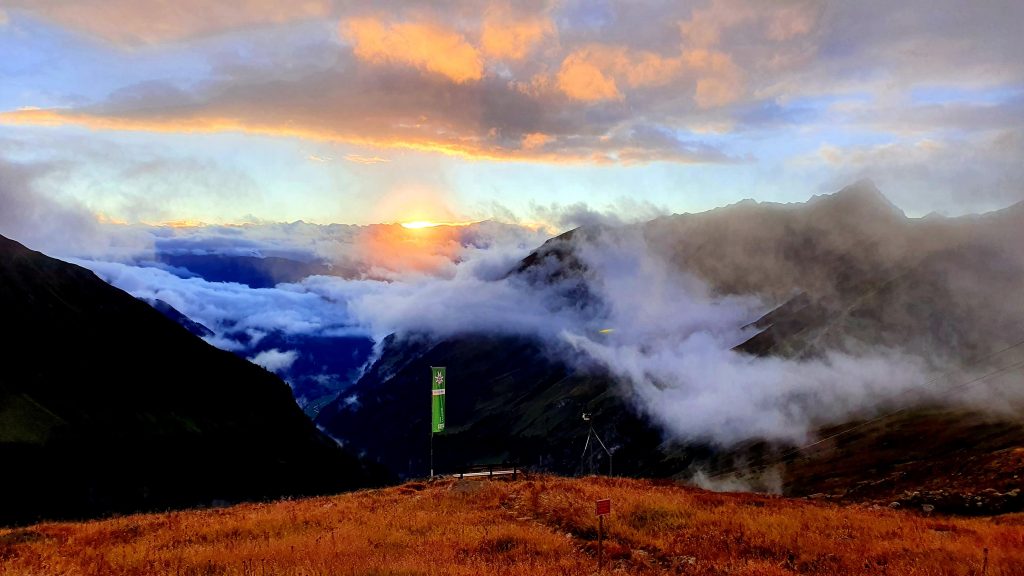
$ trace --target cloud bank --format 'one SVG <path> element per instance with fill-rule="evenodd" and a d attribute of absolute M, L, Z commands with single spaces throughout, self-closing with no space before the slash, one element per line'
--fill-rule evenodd
<path fill-rule="evenodd" d="M 641 238 L 616 236 L 603 239 L 583 256 L 595 305 L 581 305 L 571 285 L 536 286 L 517 278 L 485 281 L 473 274 L 473 265 L 465 265 L 454 278 L 387 285 L 362 294 L 344 294 L 350 287 L 327 278 L 304 283 L 309 290 L 347 300 L 353 319 L 377 339 L 387 334 L 427 334 L 437 338 L 477 333 L 538 337 L 548 344 L 551 354 L 580 370 L 593 370 L 595 364 L 626 385 L 622 390 L 671 437 L 727 445 L 752 438 L 795 443 L 805 441 L 817 426 L 863 416 L 896 404 L 908 390 L 915 391 L 914 402 L 937 398 L 921 386 L 930 374 L 927 362 L 896 350 L 866 349 L 857 354 L 836 352 L 814 359 L 756 358 L 732 349 L 755 333 L 746 326 L 771 308 L 757 297 L 716 297 L 699 278 L 673 270 L 672 266 L 652 254 Z"/>
<path fill-rule="evenodd" d="M 119 259 L 151 250 L 153 240 L 145 234 L 131 228 L 108 225 L 99 220 L 88 208 L 74 201 L 53 196 L 41 189 L 40 182 L 60 168 L 48 163 L 23 163 L 7 161 L 0 156 L 0 234 L 19 241 L 34 249 L 45 251 L 56 256 L 101 255 L 106 258 Z"/>
<path fill-rule="evenodd" d="M 283 374 L 287 372 L 295 362 L 298 357 L 298 352 L 294 350 L 283 351 L 276 349 L 271 349 L 259 353 L 249 359 L 250 361 L 272 372 Z"/>
<path fill-rule="evenodd" d="M 992 366 L 974 361 L 1011 342 L 1024 317 L 1018 281 L 1024 277 L 1024 258 L 1007 250 L 1021 241 L 1020 208 L 965 219 L 907 219 L 866 182 L 832 196 L 788 206 L 745 203 L 705 214 L 668 217 L 633 225 L 598 223 L 547 244 L 525 270 L 518 265 L 531 249 L 515 235 L 482 236 L 476 244 L 464 238 L 443 266 L 428 274 L 406 261 L 406 272 L 384 278 L 319 275 L 265 289 L 181 277 L 165 270 L 122 263 L 77 261 L 136 296 L 161 299 L 215 331 L 212 344 L 241 351 L 268 333 L 364 336 L 379 342 L 390 334 L 440 339 L 477 334 L 523 336 L 540 340 L 551 355 L 578 371 L 608 373 L 621 385 L 621 392 L 673 438 L 727 446 L 753 438 L 799 445 L 822 426 L 868 417 L 893 408 L 937 404 L 1006 412 L 1024 407 L 1019 372 L 951 394 L 949 386 L 978 375 Z M 735 349 L 766 327 L 751 324 L 801 291 L 836 316 L 801 329 L 808 341 L 794 351 L 759 357 Z M 265 227 L 239 232 L 246 242 L 302 245 L 317 229 Z M 270 369 L 285 374 L 297 357 L 284 347 L 248 356 Z M 185 245 L 201 242 L 199 230 L 185 235 Z M 223 249 L 214 228 L 210 245 Z M 837 268 L 852 277 L 843 281 Z"/>

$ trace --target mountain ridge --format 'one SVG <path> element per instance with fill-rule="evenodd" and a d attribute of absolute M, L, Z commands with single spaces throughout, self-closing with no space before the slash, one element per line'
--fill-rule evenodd
<path fill-rule="evenodd" d="M 107 513 L 194 505 L 219 500 L 255 499 L 341 490 L 371 483 L 375 474 L 316 430 L 297 407 L 287 386 L 272 374 L 228 352 L 215 349 L 145 303 L 109 285 L 87 269 L 46 256 L 0 236 L 0 315 L 5 319 L 7 360 L 0 372 L 0 454 L 13 473 L 0 477 L 0 523 L 55 517 L 87 517 Z"/>

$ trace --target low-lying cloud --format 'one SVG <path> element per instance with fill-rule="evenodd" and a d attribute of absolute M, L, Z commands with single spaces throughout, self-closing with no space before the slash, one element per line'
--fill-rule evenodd
<path fill-rule="evenodd" d="M 341 333 L 349 327 L 347 308 L 343 302 L 332 302 L 297 286 L 283 285 L 275 288 L 253 289 L 243 284 L 207 281 L 201 278 L 182 278 L 159 268 L 93 260 L 70 259 L 75 263 L 89 268 L 106 281 L 137 297 L 163 300 L 193 320 L 206 326 L 220 336 L 231 333 L 242 333 L 252 330 L 260 332 L 280 331 L 286 334 L 315 334 L 330 330 Z M 217 341 L 221 347 L 238 349 L 241 344 Z"/>
<path fill-rule="evenodd" d="M 595 364 L 627 385 L 622 390 L 673 438 L 707 441 L 726 445 L 752 438 L 802 443 L 816 426 L 862 416 L 892 405 L 908 390 L 918 391 L 915 401 L 933 397 L 921 385 L 929 379 L 925 361 L 893 350 L 864 350 L 857 355 L 834 351 L 821 359 L 795 360 L 773 357 L 759 358 L 732 350 L 756 332 L 742 328 L 770 309 L 756 297 L 716 297 L 699 278 L 678 272 L 651 254 L 637 234 L 603 238 L 594 249 L 582 253 L 590 275 L 589 286 L 598 305 L 583 307 L 567 286 L 530 284 L 517 277 L 485 281 L 473 273 L 474 266 L 466 264 L 454 278 L 382 285 L 363 293 L 342 295 L 349 287 L 333 279 L 311 279 L 303 285 L 321 294 L 347 298 L 353 319 L 376 338 L 391 333 L 424 333 L 439 338 L 471 333 L 500 334 L 541 338 L 556 356 L 576 368 L 591 370 Z"/>
<path fill-rule="evenodd" d="M 298 352 L 293 350 L 282 351 L 276 348 L 260 352 L 249 359 L 251 362 L 277 374 L 282 374 L 287 372 L 298 358 Z"/>
<path fill-rule="evenodd" d="M 266 333 L 363 335 L 379 342 L 389 335 L 424 335 L 436 339 L 477 334 L 524 336 L 542 341 L 550 354 L 575 370 L 607 372 L 621 385 L 620 391 L 673 438 L 727 446 L 750 439 L 803 443 L 821 426 L 877 415 L 882 411 L 919 404 L 942 404 L 1013 411 L 1020 403 L 1019 374 L 1005 374 L 997 387 L 985 384 L 951 394 L 949 386 L 980 374 L 971 368 L 937 380 L 946 371 L 969 364 L 967 346 L 975 331 L 990 327 L 1007 313 L 998 302 L 1014 302 L 1012 295 L 956 310 L 941 309 L 978 289 L 978 281 L 996 292 L 1012 288 L 1016 260 L 1001 260 L 1002 279 L 988 279 L 984 261 L 978 273 L 955 275 L 922 292 L 892 293 L 876 330 L 895 330 L 899 333 L 862 335 L 854 329 L 842 338 L 824 330 L 807 353 L 754 356 L 735 349 L 761 330 L 750 324 L 785 301 L 785 277 L 791 277 L 790 295 L 803 288 L 828 300 L 844 288 L 821 286 L 839 257 L 851 273 L 874 267 L 881 276 L 893 269 L 936 283 L 934 273 L 949 275 L 962 259 L 1003 252 L 963 253 L 962 238 L 994 247 L 1014 240 L 1013 214 L 983 223 L 987 236 L 976 234 L 978 218 L 964 219 L 962 227 L 928 228 L 948 225 L 942 221 L 911 221 L 890 210 L 867 183 L 838 199 L 813 201 L 805 206 L 737 206 L 712 216 L 677 217 L 691 229 L 679 238 L 662 236 L 676 224 L 664 221 L 656 234 L 649 225 L 592 226 L 571 240 L 572 254 L 539 259 L 528 274 L 510 273 L 532 249 L 511 235 L 478 243 L 460 241 L 441 273 L 408 272 L 384 278 L 319 275 L 265 289 L 177 276 L 165 270 L 109 262 L 78 261 L 136 296 L 161 299 L 217 332 L 211 343 L 241 351 Z M 801 235 L 792 225 L 817 229 L 835 217 L 873 215 L 870 226 L 818 233 L 818 247 L 805 257 L 825 259 L 815 263 L 778 246 L 761 256 L 726 250 L 721 258 L 703 253 L 700 222 L 715 222 L 711 230 L 732 229 L 735 242 L 772 242 L 771 234 Z M 897 309 L 919 295 L 944 299 L 918 301 L 935 308 L 924 321 L 935 323 L 934 314 L 947 314 L 948 329 L 959 331 L 944 352 L 910 344 L 937 336 L 919 318 Z M 272 349 L 250 359 L 282 374 L 296 360 L 290 351 Z M 744 265 L 762 289 L 735 282 Z M 693 250 L 690 269 L 667 246 Z M 800 263 L 823 267 L 820 275 L 798 272 Z M 994 346 L 1013 335 L 996 334 L 981 341 Z M 916 255 L 908 266 L 892 268 L 906 253 Z M 929 254 L 946 264 L 921 264 Z M 807 220 L 778 221 L 794 214 L 806 215 Z M 920 235 L 920 244 L 909 241 L 908 230 Z M 246 342 L 225 338 L 245 332 Z"/>

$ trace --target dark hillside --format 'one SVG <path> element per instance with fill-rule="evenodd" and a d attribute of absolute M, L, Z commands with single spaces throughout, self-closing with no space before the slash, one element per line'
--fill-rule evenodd
<path fill-rule="evenodd" d="M 210 346 L 145 303 L 109 285 L 84 268 L 56 260 L 0 236 L 0 316 L 5 334 L 0 382 L 0 523 L 57 516 L 72 517 L 124 511 L 333 491 L 365 485 L 370 479 L 360 463 L 316 430 L 297 407 L 286 385 L 272 374 L 232 354 Z"/>

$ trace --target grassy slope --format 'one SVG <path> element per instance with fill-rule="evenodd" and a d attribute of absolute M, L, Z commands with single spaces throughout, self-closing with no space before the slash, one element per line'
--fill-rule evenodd
<path fill-rule="evenodd" d="M 811 495 L 836 499 L 890 503 L 895 501 L 905 506 L 930 505 L 945 513 L 985 515 L 1024 509 L 1024 498 L 1021 494 L 1021 478 L 1024 468 L 1024 423 L 987 417 L 981 414 L 937 409 L 922 409 L 885 419 L 817 446 L 789 462 L 785 469 L 786 494 Z M 842 426 L 822 431 L 823 437 L 849 426 Z"/>
<path fill-rule="evenodd" d="M 32 445 L 41 445 L 45 443 L 52 430 L 64 423 L 61 419 L 38 404 L 29 397 L 23 394 L 13 394 L 0 391 L 0 443 L 22 443 Z"/>
<path fill-rule="evenodd" d="M 519 482 L 444 481 L 327 497 L 220 509 L 131 516 L 81 524 L 42 524 L 18 530 L 0 530 L 0 575 L 57 574 L 119 574 L 132 575 L 197 574 L 591 574 L 595 572 L 594 499 L 612 497 L 615 509 L 607 524 L 610 567 L 627 574 L 978 574 L 986 547 L 989 551 L 989 575 L 1024 574 L 1024 515 L 1012 515 L 983 519 L 950 519 L 862 506 L 839 506 L 745 494 L 728 495 L 628 479 L 535 477 Z"/>

